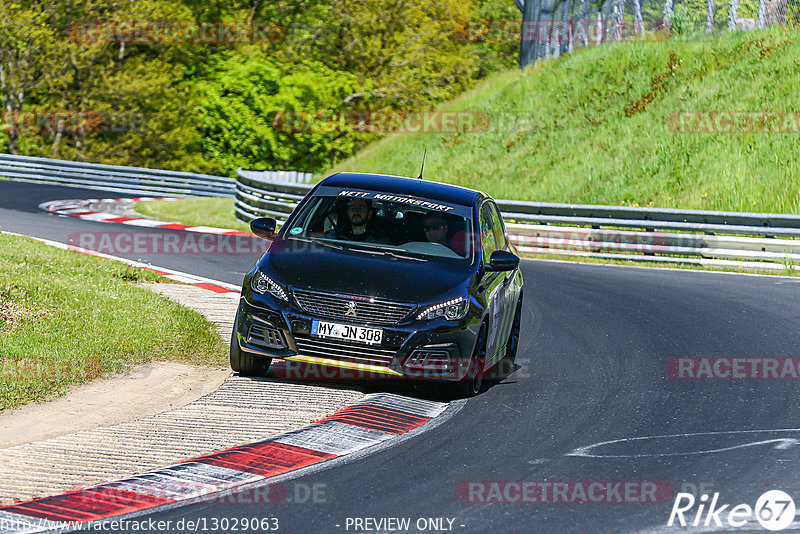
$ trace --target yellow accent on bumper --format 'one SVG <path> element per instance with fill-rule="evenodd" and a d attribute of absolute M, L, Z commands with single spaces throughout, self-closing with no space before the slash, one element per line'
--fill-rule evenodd
<path fill-rule="evenodd" d="M 378 373 L 397 376 L 403 376 L 403 374 L 386 367 L 372 365 L 347 362 L 343 362 L 338 360 L 301 355 L 284 357 L 285 360 L 302 362 L 319 365 L 323 365 L 342 368 Z"/>

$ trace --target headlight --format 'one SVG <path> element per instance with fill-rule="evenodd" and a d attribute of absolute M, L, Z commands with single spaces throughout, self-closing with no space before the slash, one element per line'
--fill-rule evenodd
<path fill-rule="evenodd" d="M 444 316 L 443 317 L 448 320 L 457 320 L 463 318 L 467 313 L 469 301 L 468 297 L 462 297 L 431 306 L 426 307 L 416 318 L 418 320 L 429 320 Z"/>
<path fill-rule="evenodd" d="M 281 286 L 261 272 L 259 272 L 252 278 L 251 285 L 252 290 L 262 295 L 267 293 L 281 300 L 288 301 L 288 297 L 285 290 Z"/>

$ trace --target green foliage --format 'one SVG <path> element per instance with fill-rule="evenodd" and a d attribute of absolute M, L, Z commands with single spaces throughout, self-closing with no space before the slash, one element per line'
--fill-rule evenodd
<path fill-rule="evenodd" d="M 0 62 L 6 67 L 2 95 L 23 95 L 19 102 L 3 102 L 14 111 L 0 126 L 0 150 L 59 158 L 229 174 L 238 167 L 316 169 L 339 161 L 376 137 L 352 131 L 288 131 L 275 127 L 275 118 L 299 111 L 315 113 L 427 109 L 455 95 L 494 70 L 514 65 L 517 44 L 513 42 L 475 43 L 465 40 L 457 30 L 471 18 L 520 18 L 514 3 L 507 0 L 360 0 L 254 1 L 140 0 L 134 3 L 112 0 L 0 3 Z M 227 43 L 167 42 L 119 42 L 110 24 L 129 21 L 155 21 L 269 23 L 280 40 Z M 17 111 L 36 119 L 21 125 L 10 119 Z"/>
<path fill-rule="evenodd" d="M 424 107 L 443 100 L 461 91 L 473 77 L 477 69 L 475 57 L 465 51 L 466 44 L 458 33 L 461 23 L 471 18 L 475 12 L 473 3 L 459 0 L 440 0 L 433 2 L 398 0 L 334 0 L 323 8 L 318 15 L 310 17 L 307 26 L 289 35 L 286 53 L 288 57 L 295 59 L 302 57 L 320 62 L 332 70 L 349 72 L 363 80 L 370 79 L 375 87 L 368 95 L 379 108 L 391 107 L 409 109 Z"/>
<path fill-rule="evenodd" d="M 521 18 L 521 13 L 513 1 L 479 0 L 475 21 L 479 26 L 485 29 L 485 39 L 476 39 L 470 49 L 477 58 L 478 70 L 477 78 L 483 78 L 493 72 L 500 70 L 513 68 L 518 65 L 520 38 L 513 38 L 520 32 Z"/>
<path fill-rule="evenodd" d="M 684 4 L 680 4 L 675 9 L 671 19 L 672 30 L 677 34 L 683 34 L 689 31 L 694 27 L 695 21 L 688 7 Z"/>
<path fill-rule="evenodd" d="M 699 32 L 704 30 L 707 14 L 708 4 L 707 0 L 681 0 L 676 4 L 671 21 L 673 30 L 679 34 L 685 34 L 694 31 Z M 727 31 L 730 6 L 730 1 L 714 0 L 714 31 Z M 759 0 L 739 0 L 738 18 L 751 19 L 753 26 L 757 13 Z M 663 1 L 660 8 L 663 9 Z"/>
<path fill-rule="evenodd" d="M 201 97 L 196 110 L 199 128 L 204 138 L 202 149 L 205 155 L 219 163 L 221 172 L 230 175 L 237 167 L 254 168 L 271 168 L 314 169 L 327 162 L 352 153 L 354 142 L 353 137 L 311 132 L 291 132 L 292 126 L 283 119 L 283 114 L 307 112 L 315 116 L 320 111 L 334 111 L 343 109 L 343 102 L 347 96 L 363 88 L 352 74 L 334 71 L 318 63 L 298 66 L 286 73 L 272 62 L 260 58 L 237 55 L 220 63 L 217 78 L 209 82 L 197 82 L 197 89 Z"/>

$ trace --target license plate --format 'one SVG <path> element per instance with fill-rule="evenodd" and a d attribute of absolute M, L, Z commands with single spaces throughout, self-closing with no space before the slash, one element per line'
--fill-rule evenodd
<path fill-rule="evenodd" d="M 375 328 L 326 322 L 316 320 L 312 320 L 311 336 L 339 339 L 377 345 L 381 343 L 383 330 L 379 328 Z"/>

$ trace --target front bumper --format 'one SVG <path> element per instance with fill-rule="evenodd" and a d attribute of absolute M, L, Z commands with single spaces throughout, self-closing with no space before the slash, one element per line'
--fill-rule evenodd
<path fill-rule="evenodd" d="M 380 346 L 311 336 L 312 319 L 346 324 L 342 320 L 313 316 L 289 303 L 266 297 L 270 302 L 249 302 L 252 293 L 240 299 L 238 318 L 235 327 L 240 348 L 245 351 L 286 361 L 288 365 L 306 364 L 336 368 L 340 371 L 330 376 L 357 378 L 404 378 L 446 381 L 462 380 L 467 372 L 478 329 L 478 321 L 472 319 L 470 313 L 461 321 L 450 321 L 440 318 L 429 321 L 411 321 L 394 325 L 376 325 L 353 323 L 383 329 L 383 338 Z"/>

